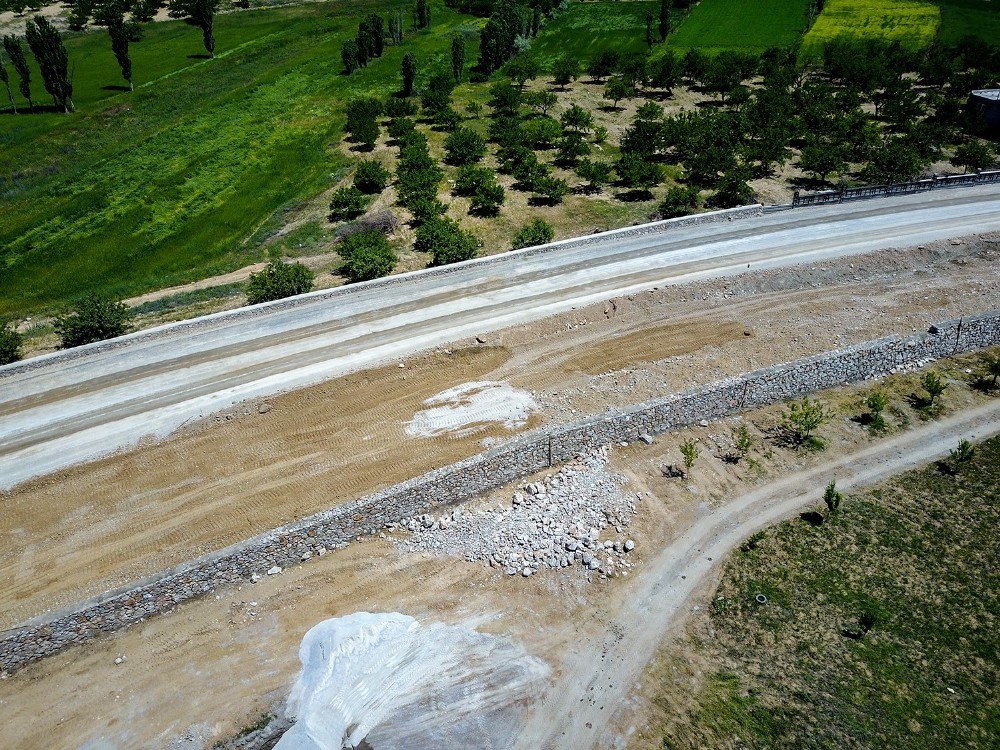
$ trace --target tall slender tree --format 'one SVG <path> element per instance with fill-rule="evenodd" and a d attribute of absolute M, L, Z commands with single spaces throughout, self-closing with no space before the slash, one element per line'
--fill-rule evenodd
<path fill-rule="evenodd" d="M 391 40 L 394 45 L 402 44 L 404 33 L 403 14 L 398 11 L 389 16 L 388 25 L 388 33 Z"/>
<path fill-rule="evenodd" d="M 402 59 L 401 68 L 403 83 L 402 94 L 407 97 L 412 96 L 413 92 L 417 69 L 416 59 L 412 52 L 407 52 Z"/>
<path fill-rule="evenodd" d="M 17 108 L 10 86 L 10 79 L 9 74 L 6 68 L 3 55 L 0 53 L 0 80 L 4 85 L 8 95 L 14 115 L 17 114 Z"/>
<path fill-rule="evenodd" d="M 346 74 L 351 74 L 358 68 L 360 63 L 359 58 L 359 52 L 357 42 L 354 38 L 345 41 L 342 47 L 342 60 Z"/>
<path fill-rule="evenodd" d="M 68 114 L 76 109 L 72 99 L 73 90 L 68 67 L 68 56 L 60 34 L 53 24 L 45 17 L 38 15 L 26 24 L 26 41 L 38 64 L 45 89 L 53 98 L 54 104 Z"/>
<path fill-rule="evenodd" d="M 128 83 L 130 92 L 134 90 L 132 71 L 132 63 L 129 52 L 129 43 L 135 32 L 132 28 L 131 22 L 126 22 L 120 5 L 118 11 L 110 20 L 107 27 L 111 41 L 112 50 L 120 67 L 123 79 Z"/>
<path fill-rule="evenodd" d="M 465 62 L 465 48 L 464 39 L 459 35 L 455 35 L 452 39 L 451 49 L 452 67 L 454 77 L 456 82 L 460 83 L 463 77 Z"/>
<path fill-rule="evenodd" d="M 32 98 L 30 85 L 31 71 L 19 38 L 12 35 L 5 35 L 2 40 L 3 47 L 19 79 L 18 89 L 21 95 L 27 100 L 30 112 L 35 110 Z"/>
<path fill-rule="evenodd" d="M 197 26 L 202 30 L 204 47 L 210 56 L 214 58 L 215 41 L 214 36 L 214 17 L 218 9 L 220 0 L 170 0 L 170 17 L 182 18 L 190 25 Z"/>
<path fill-rule="evenodd" d="M 671 31 L 672 25 L 670 15 L 673 5 L 673 0 L 660 0 L 659 10 L 658 29 L 661 40 L 665 40 Z"/>
<path fill-rule="evenodd" d="M 426 28 L 430 25 L 431 17 L 430 9 L 428 0 L 416 0 L 415 9 L 415 24 L 418 29 Z"/>

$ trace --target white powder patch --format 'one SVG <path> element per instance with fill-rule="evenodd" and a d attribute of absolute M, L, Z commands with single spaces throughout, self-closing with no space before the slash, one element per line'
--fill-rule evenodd
<path fill-rule="evenodd" d="M 275 750 L 340 750 L 362 746 L 378 750 L 449 750 L 509 747 L 520 729 L 527 704 L 544 687 L 550 669 L 508 639 L 487 635 L 466 627 L 437 624 L 421 625 L 414 618 L 397 613 L 379 614 L 361 613 L 322 621 L 306 634 L 298 652 L 304 668 L 289 696 L 287 714 L 295 722 L 276 745 Z"/>
<path fill-rule="evenodd" d="M 424 402 L 427 408 L 415 414 L 413 419 L 405 425 L 405 433 L 411 436 L 430 437 L 447 433 L 467 435 L 491 423 L 502 423 L 507 429 L 513 429 L 524 425 L 530 416 L 538 407 L 531 394 L 502 382 L 478 381 L 460 385 L 437 394 Z"/>

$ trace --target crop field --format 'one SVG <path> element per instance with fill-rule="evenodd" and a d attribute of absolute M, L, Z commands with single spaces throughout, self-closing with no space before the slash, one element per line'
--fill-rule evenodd
<path fill-rule="evenodd" d="M 699 48 L 709 53 L 730 49 L 759 52 L 773 46 L 789 46 L 797 42 L 805 30 L 809 0 L 701 0 L 669 38 L 669 46 L 682 54 L 692 48 Z"/>
<path fill-rule="evenodd" d="M 728 740 L 738 734 L 742 747 L 936 748 L 995 748 L 1000 726 L 1000 707 L 995 689 L 997 646 L 994 623 L 1000 612 L 995 530 L 1000 514 L 1000 437 L 979 445 L 972 460 L 951 477 L 938 464 L 908 473 L 868 491 L 853 494 L 818 527 L 797 518 L 754 536 L 728 562 L 709 614 L 714 637 L 686 645 L 700 654 L 694 661 L 707 675 L 685 718 L 666 730 L 663 747 L 730 746 Z M 768 597 L 764 605 L 755 602 L 758 593 Z"/>
<path fill-rule="evenodd" d="M 936 36 L 941 20 L 941 13 L 936 5 L 916 0 L 828 0 L 821 14 L 803 40 L 803 57 L 809 58 L 819 54 L 823 44 L 839 37 L 848 36 L 896 41 L 912 49 L 923 49 L 930 45 Z"/>
<path fill-rule="evenodd" d="M 223 15 L 216 19 L 216 60 L 205 59 L 199 30 L 179 22 L 148 24 L 143 41 L 132 45 L 136 92 L 121 92 L 122 81 L 105 32 L 72 36 L 66 42 L 74 75 L 76 114 L 12 115 L 7 107 L 0 114 L 0 316 L 52 308 L 91 290 L 121 297 L 229 271 L 262 257 L 254 235 L 284 208 L 320 192 L 335 180 L 347 161 L 338 150 L 344 103 L 349 97 L 370 92 L 382 96 L 399 88 L 400 59 L 411 50 L 425 66 L 448 50 L 451 31 L 472 20 L 437 5 L 432 33 L 409 31 L 402 47 L 388 47 L 385 56 L 349 77 L 341 75 L 340 43 L 355 33 L 359 18 L 372 7 L 383 13 L 396 5 L 410 12 L 410 2 L 317 4 Z M 38 74 L 32 78 L 35 100 L 47 102 Z"/>
<path fill-rule="evenodd" d="M 955 42 L 967 35 L 979 36 L 983 39 L 995 42 L 1000 39 L 1000 0 L 935 0 L 935 4 L 939 6 L 941 15 L 939 38 L 947 42 Z"/>
<path fill-rule="evenodd" d="M 645 17 L 648 11 L 657 17 L 659 3 L 642 1 L 629 2 L 618 2 L 572 3 L 569 8 L 544 26 L 531 46 L 532 53 L 543 67 L 548 67 L 559 57 L 569 52 L 580 55 L 584 61 L 601 51 L 612 50 L 623 53 L 645 51 Z"/>

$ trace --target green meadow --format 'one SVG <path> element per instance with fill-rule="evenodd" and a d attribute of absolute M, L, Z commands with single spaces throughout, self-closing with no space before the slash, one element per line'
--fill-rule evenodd
<path fill-rule="evenodd" d="M 342 74 L 340 44 L 355 33 L 360 16 L 374 8 L 383 13 L 397 6 L 409 14 L 410 2 L 374 2 L 316 4 L 222 15 L 216 19 L 216 60 L 205 59 L 199 30 L 179 22 L 148 24 L 143 41 L 132 45 L 136 92 L 126 93 L 105 32 L 72 35 L 66 42 L 74 74 L 76 113 L 0 114 L 0 316 L 51 309 L 91 290 L 122 297 L 235 269 L 263 256 L 257 239 L 260 229 L 277 221 L 283 208 L 316 195 L 338 177 L 347 162 L 338 149 L 345 100 L 362 93 L 385 95 L 398 89 L 401 57 L 410 50 L 424 63 L 447 53 L 450 32 L 475 21 L 436 4 L 432 33 L 409 31 L 404 44 L 349 77 Z M 47 98 L 36 74 L 33 84 L 35 101 L 45 104 Z"/>
<path fill-rule="evenodd" d="M 561 55 L 569 53 L 578 54 L 585 61 L 602 51 L 613 50 L 623 54 L 646 51 L 645 32 L 645 17 L 648 12 L 658 19 L 658 2 L 637 1 L 633 2 L 615 2 L 571 3 L 569 7 L 544 26 L 531 46 L 532 53 L 546 69 Z"/>
<path fill-rule="evenodd" d="M 669 38 L 669 46 L 682 54 L 692 48 L 699 48 L 709 53 L 730 49 L 759 52 L 773 46 L 790 46 L 796 43 L 805 30 L 809 0 L 702 0 Z"/>

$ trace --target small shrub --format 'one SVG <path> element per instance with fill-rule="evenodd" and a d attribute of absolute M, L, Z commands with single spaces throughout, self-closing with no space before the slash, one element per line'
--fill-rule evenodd
<path fill-rule="evenodd" d="M 418 109 L 417 104 L 411 99 L 392 96 L 386 99 L 384 107 L 384 112 L 386 116 L 392 119 L 416 116 Z"/>
<path fill-rule="evenodd" d="M 830 513 L 836 512 L 844 498 L 843 494 L 837 490 L 835 480 L 831 480 L 831 482 L 826 486 L 823 499 Z"/>
<path fill-rule="evenodd" d="M 390 177 L 388 170 L 379 162 L 375 160 L 365 160 L 358 163 L 354 177 L 354 186 L 363 194 L 374 194 L 381 193 L 387 185 Z"/>
<path fill-rule="evenodd" d="M 21 360 L 21 348 L 23 341 L 22 335 L 11 324 L 0 325 L 0 365 L 9 364 Z"/>
<path fill-rule="evenodd" d="M 956 448 L 951 450 L 949 454 L 949 463 L 954 473 L 957 473 L 962 465 L 971 462 L 975 454 L 975 448 L 970 441 L 966 439 L 962 439 Z"/>
<path fill-rule="evenodd" d="M 947 387 L 947 383 L 943 379 L 936 371 L 928 371 L 921 376 L 920 381 L 920 385 L 928 393 L 927 406 L 933 406 L 935 402 L 943 393 Z"/>
<path fill-rule="evenodd" d="M 364 195 L 356 186 L 337 188 L 331 197 L 329 220 L 333 222 L 347 220 L 355 218 L 365 211 L 367 200 Z"/>
<path fill-rule="evenodd" d="M 737 458 L 745 457 L 753 447 L 754 443 L 754 439 L 745 423 L 742 423 L 732 431 L 732 435 L 736 452 Z"/>
<path fill-rule="evenodd" d="M 534 180 L 532 191 L 549 204 L 558 204 L 569 191 L 568 184 L 563 180 L 550 175 L 546 175 Z"/>
<path fill-rule="evenodd" d="M 311 291 L 315 276 L 313 272 L 301 263 L 287 263 L 274 259 L 261 271 L 250 274 L 246 288 L 247 303 L 251 305 L 285 298 Z"/>
<path fill-rule="evenodd" d="M 497 216 L 505 199 L 505 189 L 498 183 L 495 173 L 488 169 L 486 177 L 476 185 L 470 197 L 470 211 L 489 216 Z"/>
<path fill-rule="evenodd" d="M 536 217 L 531 221 L 521 226 L 513 238 L 512 249 L 516 250 L 548 243 L 554 239 L 554 230 L 550 224 L 542 219 Z"/>
<path fill-rule="evenodd" d="M 338 252 L 344 260 L 343 272 L 352 282 L 364 281 L 386 276 L 391 272 L 397 261 L 397 257 L 383 234 L 375 229 L 356 233 L 345 237 L 338 248 Z"/>
<path fill-rule="evenodd" d="M 674 186 L 667 191 L 657 211 L 660 218 L 665 219 L 674 218 L 687 215 L 693 212 L 697 209 L 699 201 L 699 192 L 697 188 L 690 186 Z"/>
<path fill-rule="evenodd" d="M 972 385 L 979 390 L 992 391 L 998 389 L 998 379 L 1000 379 L 1000 356 L 988 354 L 984 354 L 979 363 L 980 371 L 975 378 Z"/>
<path fill-rule="evenodd" d="M 686 469 L 690 471 L 694 464 L 700 453 L 696 443 L 693 439 L 689 439 L 680 444 L 680 449 Z"/>
<path fill-rule="evenodd" d="M 878 390 L 870 394 L 866 399 L 865 403 L 868 410 L 868 422 L 870 429 L 877 431 L 885 430 L 885 421 L 882 413 L 888 405 L 888 396 L 884 391 Z"/>
<path fill-rule="evenodd" d="M 60 348 L 70 348 L 123 335 L 129 332 L 132 326 L 133 313 L 124 303 L 97 295 L 88 295 L 67 313 L 56 318 L 54 327 L 61 340 Z"/>
<path fill-rule="evenodd" d="M 790 403 L 788 408 L 782 415 L 782 421 L 795 446 L 809 445 L 811 447 L 819 448 L 823 447 L 823 442 L 813 434 L 829 417 L 829 414 L 820 402 L 804 397 L 801 401 Z"/>

